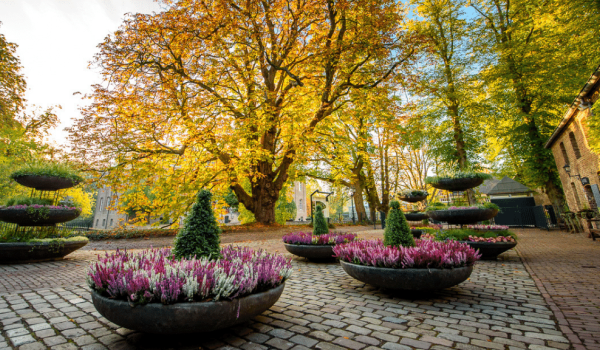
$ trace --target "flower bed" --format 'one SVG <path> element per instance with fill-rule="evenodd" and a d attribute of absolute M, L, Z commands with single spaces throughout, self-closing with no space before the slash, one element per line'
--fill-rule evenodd
<path fill-rule="evenodd" d="M 326 234 L 320 235 L 314 235 L 310 232 L 293 232 L 283 236 L 283 242 L 287 244 L 306 245 L 334 245 L 338 244 L 351 242 L 355 240 L 358 234 L 352 233 L 348 233 L 334 232 Z"/>
<path fill-rule="evenodd" d="M 468 225 L 465 227 L 469 229 L 480 230 L 484 231 L 483 230 L 487 231 L 494 230 L 508 230 L 509 228 L 509 226 L 499 225 Z"/>
<path fill-rule="evenodd" d="M 283 236 L 284 245 L 287 251 L 295 255 L 314 261 L 326 261 L 335 259 L 332 247 L 337 244 L 352 242 L 356 239 L 357 235 L 353 233 L 343 233 L 335 232 L 318 235 L 314 235 L 309 232 L 295 232 Z"/>
<path fill-rule="evenodd" d="M 136 304 L 158 303 L 167 304 L 182 302 L 220 300 L 229 300 L 268 290 L 280 286 L 292 273 L 291 262 L 280 255 L 269 254 L 264 251 L 254 251 L 248 248 L 227 246 L 221 250 L 223 258 L 219 260 L 197 259 L 185 260 L 187 259 L 176 260 L 172 258 L 170 249 L 153 249 L 135 253 L 117 250 L 116 252 L 101 258 L 90 266 L 87 273 L 87 282 L 92 290 L 103 296 Z"/>
<path fill-rule="evenodd" d="M 475 242 L 499 243 L 502 242 L 516 242 L 514 238 L 509 236 L 505 237 L 506 236 L 491 237 L 485 238 L 487 237 L 480 237 L 469 235 L 467 239 L 468 241 Z"/>
<path fill-rule="evenodd" d="M 416 247 L 386 247 L 381 240 L 363 240 L 337 245 L 333 249 L 335 254 L 340 260 L 355 264 L 378 267 L 392 268 L 439 269 L 453 268 L 471 266 L 478 260 L 480 256 L 476 251 L 465 244 L 454 241 L 440 242 L 425 240 L 416 240 Z"/>
<path fill-rule="evenodd" d="M 422 201 L 426 199 L 428 195 L 428 192 L 423 190 L 419 190 L 409 189 L 410 190 L 405 190 L 398 193 L 399 199 L 403 201 L 414 203 Z"/>

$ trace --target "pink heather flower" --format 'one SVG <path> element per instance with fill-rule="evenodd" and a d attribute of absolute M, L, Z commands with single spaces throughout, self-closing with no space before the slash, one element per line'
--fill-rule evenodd
<path fill-rule="evenodd" d="M 278 286 L 291 275 L 291 261 L 280 255 L 270 254 L 262 250 L 254 251 L 248 248 L 227 246 L 221 250 L 223 258 L 219 260 L 197 259 L 174 260 L 170 249 L 152 249 L 134 253 L 121 250 L 106 255 L 90 265 L 87 272 L 87 282 L 92 290 L 114 299 L 136 301 L 143 295 L 141 302 L 160 302 L 166 304 L 181 302 L 201 301 L 210 298 L 214 300 L 225 299 L 229 300 Z"/>
<path fill-rule="evenodd" d="M 469 225 L 466 227 L 470 229 L 481 230 L 508 230 L 509 228 L 509 226 L 499 225 Z"/>
<path fill-rule="evenodd" d="M 293 232 L 283 236 L 283 242 L 288 244 L 311 245 L 332 245 L 351 242 L 355 240 L 358 235 L 354 233 L 350 233 L 332 232 L 327 234 L 319 235 L 314 235 L 310 232 Z"/>
<path fill-rule="evenodd" d="M 334 255 L 344 261 L 356 264 L 379 267 L 396 268 L 452 268 L 468 266 L 472 266 L 481 256 L 479 252 L 472 248 L 468 244 L 455 241 L 436 242 L 436 241 L 418 239 L 415 247 L 390 247 L 384 246 L 382 240 L 364 240 L 341 244 L 333 246 Z"/>

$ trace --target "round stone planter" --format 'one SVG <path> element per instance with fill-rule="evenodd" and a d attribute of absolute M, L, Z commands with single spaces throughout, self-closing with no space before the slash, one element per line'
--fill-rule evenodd
<path fill-rule="evenodd" d="M 23 243 L 19 242 L 11 243 L 0 243 L 0 264 L 36 262 L 60 259 L 69 254 L 86 245 L 89 241 L 71 241 L 73 242 L 55 243 Z"/>
<path fill-rule="evenodd" d="M 248 321 L 264 312 L 277 302 L 284 289 L 284 284 L 275 288 L 229 301 L 185 302 L 168 305 L 164 305 L 160 303 L 152 303 L 133 307 L 125 301 L 110 299 L 92 291 L 92 299 L 95 307 L 100 314 L 110 321 L 120 326 L 145 333 L 162 334 L 186 334 L 204 332 L 209 332 L 225 328 Z"/>
<path fill-rule="evenodd" d="M 471 274 L 473 270 L 473 266 L 450 269 L 402 269 L 386 268 L 358 265 L 350 263 L 344 261 L 340 261 L 341 265 L 345 272 L 354 278 L 362 282 L 385 289 L 404 291 L 429 291 L 447 288 L 458 284 L 466 280 Z"/>
<path fill-rule="evenodd" d="M 420 196 L 400 196 L 399 199 L 406 202 L 417 203 L 415 202 L 420 202 L 426 199 L 427 197 L 427 195 L 424 195 Z"/>
<path fill-rule="evenodd" d="M 16 182 L 24 186 L 38 190 L 45 191 L 54 191 L 62 189 L 70 188 L 76 186 L 79 182 L 75 180 L 71 179 L 54 176 L 38 175 L 23 175 L 25 176 L 20 176 L 14 179 Z"/>
<path fill-rule="evenodd" d="M 498 243 L 483 242 L 461 241 L 462 243 L 466 243 L 473 248 L 479 251 L 482 256 L 481 259 L 486 260 L 496 260 L 499 255 L 513 248 L 517 245 L 517 242 L 496 242 Z"/>
<path fill-rule="evenodd" d="M 411 229 L 411 233 L 415 239 L 419 239 L 423 233 L 423 230 L 415 229 Z"/>
<path fill-rule="evenodd" d="M 404 213 L 405 217 L 408 221 L 421 221 L 429 218 L 429 216 L 427 212 L 412 212 L 408 213 Z"/>
<path fill-rule="evenodd" d="M 494 217 L 498 214 L 498 209 L 457 209 L 455 210 L 436 210 L 428 212 L 429 217 L 437 221 L 443 222 L 447 222 L 449 224 L 467 224 L 476 223 L 482 221 L 488 220 Z"/>
<path fill-rule="evenodd" d="M 309 259 L 309 260 L 318 261 L 334 260 L 333 245 L 303 245 L 291 244 L 283 243 L 287 251 L 295 255 Z"/>
<path fill-rule="evenodd" d="M 435 188 L 440 189 L 451 191 L 463 191 L 472 188 L 476 187 L 482 184 L 484 180 L 481 178 L 455 178 L 457 179 L 449 178 L 444 178 L 439 180 L 439 181 L 435 183 L 431 183 L 431 186 Z"/>
<path fill-rule="evenodd" d="M 38 213 L 28 213 L 26 209 L 17 209 L 8 208 L 4 209 L 0 209 L 0 221 L 3 221 L 17 224 L 21 226 L 51 226 L 55 224 L 70 221 L 76 218 L 80 215 L 81 211 L 74 209 L 49 209 L 47 213 L 41 215 Z"/>

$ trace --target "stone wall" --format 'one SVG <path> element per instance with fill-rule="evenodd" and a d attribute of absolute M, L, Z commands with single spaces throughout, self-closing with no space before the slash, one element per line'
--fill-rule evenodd
<path fill-rule="evenodd" d="M 570 211 L 575 212 L 585 208 L 589 208 L 595 206 L 595 202 L 593 196 L 589 196 L 591 190 L 585 188 L 579 178 L 574 176 L 570 177 L 563 168 L 568 161 L 571 168 L 571 175 L 578 175 L 582 178 L 587 177 L 591 185 L 600 185 L 599 168 L 598 164 L 599 160 L 598 155 L 591 151 L 587 139 L 588 131 L 586 121 L 591 110 L 587 109 L 583 111 L 576 110 L 575 115 L 569 125 L 567 125 L 551 147 L 556 163 L 565 194 L 566 200 Z M 586 227 L 586 223 L 582 222 L 583 226 Z M 574 143 L 571 141 L 574 137 Z"/>

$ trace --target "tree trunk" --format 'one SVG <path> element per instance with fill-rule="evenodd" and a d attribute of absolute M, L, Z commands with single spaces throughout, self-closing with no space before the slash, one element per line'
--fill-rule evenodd
<path fill-rule="evenodd" d="M 360 184 L 354 184 L 354 188 L 353 186 L 354 192 L 354 205 L 357 215 L 357 219 L 359 223 L 361 222 L 368 221 L 366 210 L 364 204 L 363 194 L 363 190 Z"/>

